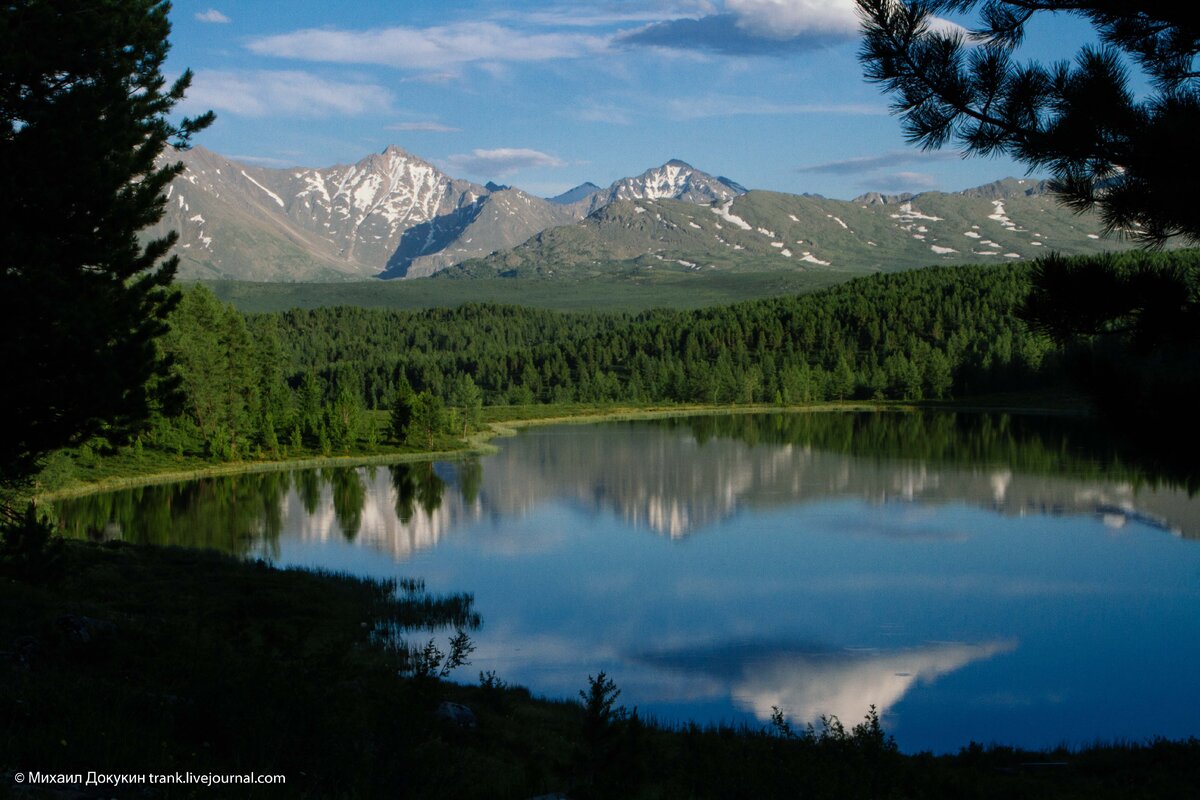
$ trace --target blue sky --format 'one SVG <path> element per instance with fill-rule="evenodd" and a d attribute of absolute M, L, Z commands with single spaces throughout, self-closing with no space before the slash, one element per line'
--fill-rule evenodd
<path fill-rule="evenodd" d="M 170 71 L 190 67 L 196 74 L 184 111 L 216 110 L 219 120 L 199 137 L 199 143 L 222 154 L 266 166 L 322 166 L 350 162 L 395 143 L 458 177 L 509 183 L 539 195 L 551 195 L 588 180 L 602 186 L 675 157 L 753 188 L 849 198 L 865 191 L 957 190 L 1025 171 L 1007 159 L 961 159 L 953 150 L 925 153 L 907 145 L 879 90 L 861 78 L 853 0 L 527 0 L 440 1 L 174 0 Z M 1086 28 L 1061 18 L 1034 29 L 1026 48 L 1031 57 L 1065 57 L 1086 39 Z"/>

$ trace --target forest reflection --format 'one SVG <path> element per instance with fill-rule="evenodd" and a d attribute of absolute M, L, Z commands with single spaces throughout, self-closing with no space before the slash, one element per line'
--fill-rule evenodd
<path fill-rule="evenodd" d="M 1004 415 L 999 413 L 822 413 L 708 416 L 533 430 L 506 442 L 499 453 L 486 459 L 254 473 L 148 486 L 60 501 L 53 508 L 65 536 L 215 549 L 239 555 L 276 559 L 281 531 L 290 530 L 304 540 L 342 539 L 389 551 L 397 560 L 438 541 L 450 528 L 483 515 L 520 516 L 544 501 L 566 501 L 596 514 L 613 513 L 630 524 L 678 539 L 731 516 L 740 507 L 778 506 L 837 496 L 883 501 L 965 502 L 1007 513 L 1091 513 L 1115 528 L 1136 520 L 1191 538 L 1200 535 L 1200 505 L 1191 498 L 1196 476 L 1130 459 L 1086 419 Z"/>
<path fill-rule="evenodd" d="M 53 512 L 63 536 L 94 541 L 120 540 L 138 544 L 168 545 L 217 550 L 241 556 L 275 559 L 279 554 L 279 539 L 290 516 L 290 499 L 308 518 L 318 520 L 328 508 L 340 535 L 350 543 L 358 538 L 370 509 L 369 496 L 384 476 L 392 490 L 394 516 L 404 525 L 433 516 L 442 506 L 446 485 L 430 461 L 381 467 L 346 467 L 251 473 L 153 485 L 56 501 Z M 456 465 L 464 501 L 475 504 L 482 473 L 477 461 L 469 460 Z"/>

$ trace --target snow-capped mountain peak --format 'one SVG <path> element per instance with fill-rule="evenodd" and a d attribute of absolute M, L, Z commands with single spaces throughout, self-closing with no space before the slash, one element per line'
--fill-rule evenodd
<path fill-rule="evenodd" d="M 713 177 L 675 158 L 636 177 L 620 179 L 604 190 L 586 183 L 552 202 L 497 183 L 486 186 L 448 176 L 434 165 L 394 144 L 353 163 L 322 168 L 300 167 L 277 169 L 241 163 L 198 147 L 179 155 L 187 169 L 172 185 L 166 217 L 158 227 L 160 233 L 172 229 L 180 233 L 181 274 L 193 278 L 235 278 L 255 280 L 300 280 L 427 275 L 443 267 L 518 245 L 540 231 L 576 220 L 618 200 L 678 199 L 703 204 L 729 200 L 744 192 L 736 183 Z"/>
<path fill-rule="evenodd" d="M 730 200 L 745 192 L 737 184 L 713 176 L 697 169 L 680 159 L 671 159 L 662 165 L 647 170 L 638 176 L 618 180 L 605 190 L 594 193 L 589 199 L 588 213 L 620 200 L 640 200 L 673 199 L 702 204 Z"/>

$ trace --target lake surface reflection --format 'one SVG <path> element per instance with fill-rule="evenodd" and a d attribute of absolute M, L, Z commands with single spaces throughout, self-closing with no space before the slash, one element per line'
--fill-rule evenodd
<path fill-rule="evenodd" d="M 621 701 L 659 719 L 764 723 L 777 705 L 799 724 L 833 713 L 850 725 L 874 704 L 903 750 L 953 750 L 971 740 L 1035 746 L 1196 734 L 1200 640 L 1200 502 L 1169 478 L 1130 467 L 1082 422 L 997 415 L 816 413 L 696 418 L 533 429 L 499 442 L 499 453 L 474 461 L 242 475 L 86 497 L 58 504 L 60 522 L 72 535 L 220 549 L 276 561 L 379 576 L 419 575 L 433 591 L 473 591 L 483 622 L 469 675 L 484 669 L 549 696 L 572 698 L 598 670 L 605 670 L 623 690 Z"/>

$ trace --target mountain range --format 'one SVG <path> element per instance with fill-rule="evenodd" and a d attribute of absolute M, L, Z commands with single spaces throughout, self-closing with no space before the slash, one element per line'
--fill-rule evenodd
<path fill-rule="evenodd" d="M 199 147 L 178 154 L 186 170 L 168 189 L 166 214 L 151 234 L 176 230 L 181 278 L 265 281 L 329 281 L 430 276 L 583 277 L 635 274 L 652 270 L 709 271 L 823 270 L 853 273 L 907 268 L 941 262 L 993 262 L 1033 256 L 1051 249 L 1070 254 L 1110 249 L 1114 243 L 1100 238 L 1101 223 L 1094 215 L 1077 215 L 1059 206 L 1041 181 L 1008 179 L 959 193 L 930 192 L 917 195 L 868 194 L 846 201 L 746 189 L 731 179 L 712 176 L 677 159 L 601 188 L 589 182 L 553 198 L 540 198 L 513 187 L 459 180 L 396 146 L 352 164 L 321 168 L 274 169 L 245 164 Z"/>
<path fill-rule="evenodd" d="M 808 195 L 795 195 L 755 190 L 703 206 L 672 199 L 620 200 L 605 205 L 578 223 L 543 230 L 518 247 L 463 262 L 442 273 L 446 277 L 558 277 L 591 278 L 603 275 L 645 275 L 657 271 L 820 271 L 852 274 L 913 268 L 939 263 L 995 263 L 1033 257 L 1052 250 L 1070 254 L 1102 251 L 1121 244 L 1101 237 L 1101 222 L 1095 215 L 1076 215 L 1060 206 L 1041 181 L 1008 179 L 959 193 L 930 192 L 914 196 L 865 195 L 849 202 Z"/>

